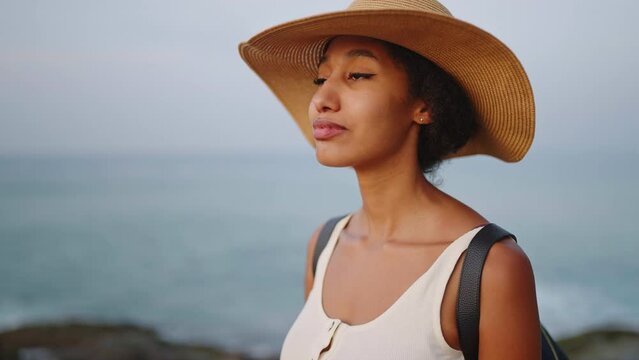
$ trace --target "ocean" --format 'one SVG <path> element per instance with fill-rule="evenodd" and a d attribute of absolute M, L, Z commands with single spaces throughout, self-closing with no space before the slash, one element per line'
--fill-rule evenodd
<path fill-rule="evenodd" d="M 286 332 L 303 306 L 303 274 L 307 242 L 313 230 L 328 218 L 355 210 L 362 205 L 353 169 L 322 167 L 310 151 L 300 154 L 135 155 L 35 156 L 0 156 L 0 329 L 7 329 L 30 323 L 72 320 L 135 323 L 155 327 L 166 339 L 211 344 L 256 355 L 278 354 Z M 523 162 L 511 164 L 479 155 L 445 162 L 438 173 L 441 188 L 516 235 L 534 266 L 541 321 L 555 337 L 568 336 L 596 326 L 617 325 L 639 329 L 637 205 L 639 201 L 639 154 L 533 152 Z"/>

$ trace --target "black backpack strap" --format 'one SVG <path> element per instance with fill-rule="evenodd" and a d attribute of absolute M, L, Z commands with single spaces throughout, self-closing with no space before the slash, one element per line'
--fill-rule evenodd
<path fill-rule="evenodd" d="M 474 237 L 471 241 L 468 247 L 462 268 L 457 303 L 457 323 L 460 345 L 466 360 L 476 360 L 478 357 L 479 335 L 480 295 L 480 288 L 482 271 L 488 253 L 493 244 L 507 236 L 511 236 L 516 242 L 516 237 L 504 229 L 493 223 L 489 223 L 482 228 Z"/>
<path fill-rule="evenodd" d="M 315 246 L 313 258 L 313 265 L 312 269 L 314 278 L 315 273 L 319 256 L 326 245 L 337 223 L 346 216 L 349 214 L 334 217 L 328 220 L 324 225 L 319 235 Z"/>

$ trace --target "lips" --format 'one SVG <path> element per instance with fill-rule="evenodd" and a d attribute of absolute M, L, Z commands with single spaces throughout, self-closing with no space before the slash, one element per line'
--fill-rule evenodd
<path fill-rule="evenodd" d="M 313 135 L 316 140 L 326 140 L 334 137 L 348 130 L 345 127 L 333 122 L 323 119 L 317 119 L 313 121 Z"/>

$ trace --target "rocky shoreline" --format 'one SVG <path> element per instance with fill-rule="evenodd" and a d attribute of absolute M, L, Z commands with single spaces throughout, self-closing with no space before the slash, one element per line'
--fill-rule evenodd
<path fill-rule="evenodd" d="M 61 323 L 59 324 L 36 324 L 21 327 L 17 329 L 0 332 L 0 359 L 13 360 L 143 360 L 272 360 L 277 359 L 277 355 L 265 358 L 255 358 L 243 353 L 233 353 L 225 351 L 220 347 L 205 345 L 183 344 L 165 341 L 154 330 L 136 325 L 124 324 Z M 574 360 L 632 360 L 639 359 L 639 333 L 634 331 L 610 328 L 589 330 L 583 334 L 558 341 L 569 357 Z"/>
<path fill-rule="evenodd" d="M 108 324 L 69 322 L 56 324 L 39 324 L 29 325 L 0 333 L 0 360 L 81 360 L 85 359 L 98 360 L 275 360 L 277 356 L 262 358 L 255 358 L 243 353 L 227 352 L 220 347 L 209 345 L 187 344 L 164 341 L 155 330 L 137 325 L 127 324 Z"/>

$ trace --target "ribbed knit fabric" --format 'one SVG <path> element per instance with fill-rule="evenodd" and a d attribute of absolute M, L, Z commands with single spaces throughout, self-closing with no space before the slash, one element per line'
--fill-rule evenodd
<path fill-rule="evenodd" d="M 482 227 L 474 228 L 461 236 L 449 245 L 426 272 L 421 275 L 388 309 L 376 318 L 364 324 L 352 325 L 327 316 L 321 304 L 323 279 L 326 269 L 339 235 L 352 215 L 352 213 L 338 222 L 318 260 L 317 269 L 313 287 L 304 306 L 289 330 L 283 344 L 280 360 L 430 360 L 459 360 L 464 358 L 462 352 L 452 348 L 446 343 L 441 330 L 440 309 L 446 285 L 459 257 L 468 246 L 473 237 Z M 330 345 L 328 351 L 322 351 Z"/>

